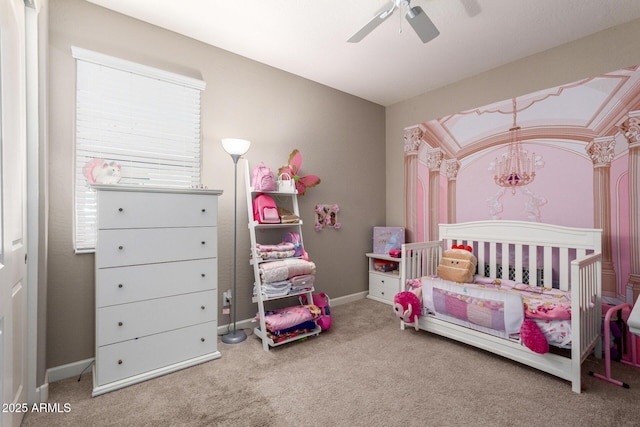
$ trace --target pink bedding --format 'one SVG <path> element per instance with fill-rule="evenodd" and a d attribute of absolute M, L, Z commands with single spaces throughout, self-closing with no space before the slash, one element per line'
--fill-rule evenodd
<path fill-rule="evenodd" d="M 529 286 L 512 280 L 504 279 L 491 279 L 480 276 L 474 276 L 474 285 L 491 289 L 514 292 L 521 296 L 525 309 L 525 317 L 536 319 L 559 320 L 571 320 L 571 293 L 555 289 Z"/>
<path fill-rule="evenodd" d="M 450 322 L 505 338 L 519 337 L 526 318 L 529 323 L 525 325 L 530 332 L 536 324 L 540 331 L 540 336 L 544 336 L 548 343 L 560 347 L 569 347 L 571 340 L 571 310 L 570 293 L 555 289 L 531 287 L 514 281 L 501 279 L 497 280 L 479 276 L 474 276 L 474 283 L 455 283 L 434 276 L 422 278 L 423 298 L 423 312 Z M 531 348 L 528 342 L 522 342 Z"/>

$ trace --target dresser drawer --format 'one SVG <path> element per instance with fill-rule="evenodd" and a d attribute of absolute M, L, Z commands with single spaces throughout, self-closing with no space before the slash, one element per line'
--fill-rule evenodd
<path fill-rule="evenodd" d="M 215 258 L 188 261 L 97 269 L 96 274 L 96 306 L 101 307 L 152 299 L 187 293 L 217 289 L 217 262 Z"/>
<path fill-rule="evenodd" d="M 147 229 L 117 230 L 98 230 L 97 247 L 95 257 L 96 268 L 100 268 L 196 259 L 217 257 L 217 227 L 194 227 L 190 228 L 169 228 Z"/>
<path fill-rule="evenodd" d="M 385 300 L 393 303 L 394 296 L 400 291 L 400 278 L 397 276 L 373 273 L 369 272 L 369 292 L 370 296 Z"/>
<path fill-rule="evenodd" d="M 217 327 L 216 322 L 209 322 L 182 329 L 173 330 L 163 333 L 110 345 L 98 347 L 96 361 L 96 385 L 102 385 L 171 365 L 217 351 Z"/>
<path fill-rule="evenodd" d="M 108 229 L 119 228 L 143 228 L 189 226 L 214 226 L 217 222 L 217 196 L 202 194 L 171 194 L 168 198 L 166 193 L 121 191 L 98 191 L 98 221 L 99 227 Z"/>
<path fill-rule="evenodd" d="M 161 332 L 185 327 L 200 323 L 215 321 L 217 317 L 217 291 L 204 291 L 176 296 L 106 307 L 98 308 L 96 316 L 96 328 L 100 346 L 142 337 Z"/>

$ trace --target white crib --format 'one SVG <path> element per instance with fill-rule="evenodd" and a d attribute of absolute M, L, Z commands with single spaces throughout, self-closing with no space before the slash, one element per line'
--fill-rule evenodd
<path fill-rule="evenodd" d="M 436 241 L 404 244 L 402 248 L 402 260 L 401 283 L 406 284 L 407 280 L 435 274 L 442 250 L 454 244 L 471 245 L 478 260 L 478 274 L 496 278 L 508 278 L 534 286 L 553 287 L 571 291 L 571 322 L 573 334 L 570 356 L 554 353 L 539 354 L 532 351 L 515 339 L 506 339 L 447 322 L 430 315 L 423 315 L 418 322 L 419 328 L 434 333 L 477 347 L 535 368 L 571 382 L 573 392 L 581 392 L 581 365 L 588 355 L 595 351 L 595 356 L 601 355 L 601 230 L 568 227 L 521 221 L 478 221 L 458 224 L 441 224 L 439 228 L 440 240 Z"/>

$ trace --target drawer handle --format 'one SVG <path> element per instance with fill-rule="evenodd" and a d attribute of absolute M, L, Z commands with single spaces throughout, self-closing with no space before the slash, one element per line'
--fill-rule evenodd
<path fill-rule="evenodd" d="M 118 365 L 119 365 L 123 364 L 123 360 L 120 359 L 117 361 Z"/>
<path fill-rule="evenodd" d="M 123 288 L 123 284 L 121 282 L 119 285 L 118 283 L 118 288 Z"/>
<path fill-rule="evenodd" d="M 207 243 L 204 241 L 202 241 L 201 244 L 204 245 Z"/>
<path fill-rule="evenodd" d="M 123 250 L 123 246 L 119 246 L 118 248 L 119 250 Z"/>
<path fill-rule="evenodd" d="M 119 321 L 121 322 L 118 322 L 118 326 L 123 326 L 123 322 Z"/>
<path fill-rule="evenodd" d="M 206 277 L 206 274 L 205 273 L 201 273 L 201 277 Z"/>
<path fill-rule="evenodd" d="M 123 212 L 125 210 L 123 208 L 119 208 L 118 210 L 119 212 Z"/>
<path fill-rule="evenodd" d="M 201 338 L 201 342 L 205 342 L 205 338 Z"/>
<path fill-rule="evenodd" d="M 205 306 L 203 304 L 201 307 L 202 310 L 205 310 Z"/>
<path fill-rule="evenodd" d="M 204 207 L 202 210 L 203 213 L 207 211 L 206 210 Z"/>
<path fill-rule="evenodd" d="M 384 280 L 381 280 L 381 283 L 384 283 Z"/>

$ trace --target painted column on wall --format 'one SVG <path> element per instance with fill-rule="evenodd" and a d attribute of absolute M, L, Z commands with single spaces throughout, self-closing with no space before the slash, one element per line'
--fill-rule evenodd
<path fill-rule="evenodd" d="M 438 148 L 428 148 L 426 155 L 426 163 L 429 170 L 429 196 L 428 200 L 429 218 L 429 233 L 428 240 L 439 240 L 439 230 L 440 214 L 439 216 L 440 208 L 439 200 L 440 190 L 440 170 L 444 155 L 442 149 Z"/>
<path fill-rule="evenodd" d="M 405 210 L 405 222 L 406 238 L 408 242 L 414 242 L 418 218 L 416 206 L 417 206 L 417 190 L 416 186 L 418 182 L 418 155 L 423 133 L 419 127 L 404 130 L 404 165 L 405 169 L 404 184 Z"/>
<path fill-rule="evenodd" d="M 447 159 L 445 162 L 445 171 L 447 179 L 447 223 L 456 223 L 456 180 L 461 164 L 457 159 Z"/>
<path fill-rule="evenodd" d="M 627 285 L 627 298 L 632 298 L 631 302 L 635 302 L 640 294 L 640 111 L 633 111 L 628 113 L 629 118 L 619 127 L 621 131 L 628 141 L 629 187 L 629 201 L 630 261 L 630 276 Z"/>
<path fill-rule="evenodd" d="M 615 271 L 613 267 L 612 254 L 611 211 L 610 186 L 610 167 L 614 157 L 615 138 L 613 136 L 607 137 L 594 138 L 587 146 L 586 150 L 594 165 L 593 184 L 594 210 L 594 227 L 602 230 L 602 295 L 613 298 L 617 297 L 616 280 Z"/>

